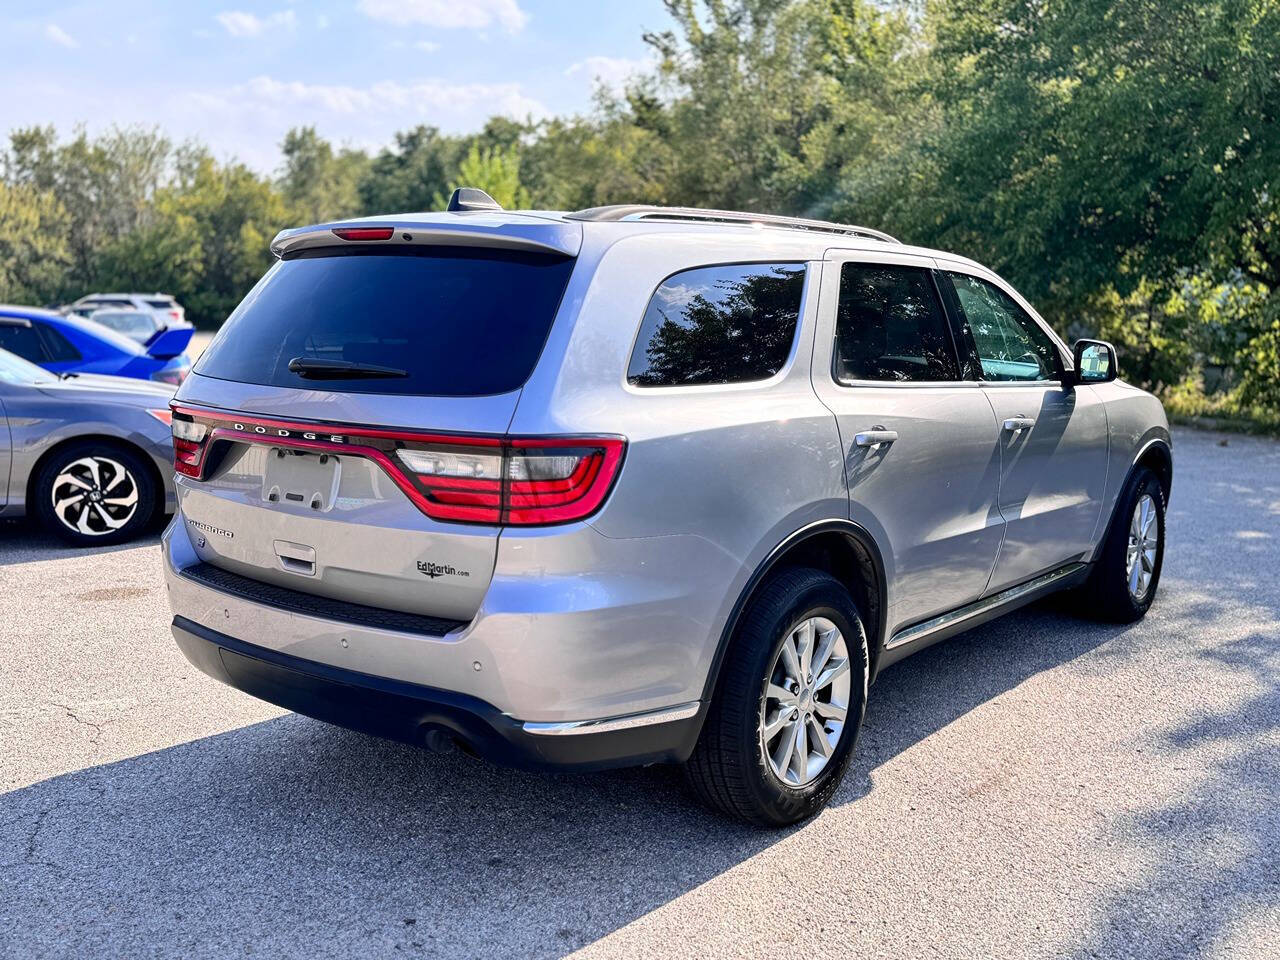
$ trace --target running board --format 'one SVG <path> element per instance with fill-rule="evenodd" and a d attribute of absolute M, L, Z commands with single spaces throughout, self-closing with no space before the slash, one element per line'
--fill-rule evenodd
<path fill-rule="evenodd" d="M 989 619 L 989 615 L 1002 608 L 1036 599 L 1038 594 L 1048 592 L 1047 588 L 1081 571 L 1088 565 L 1080 562 L 1074 562 L 1047 573 L 931 619 L 897 631 L 885 645 L 885 649 L 893 649 L 944 631 L 955 631 L 967 622 L 981 618 Z"/>

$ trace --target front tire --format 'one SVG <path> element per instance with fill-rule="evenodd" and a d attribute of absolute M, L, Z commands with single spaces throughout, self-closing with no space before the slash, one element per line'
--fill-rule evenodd
<path fill-rule="evenodd" d="M 1099 619 L 1122 624 L 1135 622 L 1145 616 L 1154 600 L 1159 583 L 1164 553 L 1166 496 L 1158 477 L 1150 470 L 1141 467 L 1131 478 L 1120 498 L 1114 518 L 1090 578 L 1081 591 L 1081 597 L 1089 613 Z"/>
<path fill-rule="evenodd" d="M 82 441 L 69 444 L 56 452 L 42 464 L 35 478 L 32 491 L 35 501 L 35 510 L 45 528 L 75 546 L 91 546 L 117 544 L 134 538 L 147 528 L 155 514 L 158 488 L 149 464 L 138 454 L 122 446 L 94 441 Z"/>
<path fill-rule="evenodd" d="M 825 806 L 839 785 L 851 758 L 864 715 L 869 671 L 869 650 L 863 622 L 847 590 L 827 572 L 799 567 L 775 574 L 757 593 L 737 628 L 697 746 L 685 768 L 693 790 L 706 804 L 730 816 L 762 826 L 786 826 L 808 818 Z"/>

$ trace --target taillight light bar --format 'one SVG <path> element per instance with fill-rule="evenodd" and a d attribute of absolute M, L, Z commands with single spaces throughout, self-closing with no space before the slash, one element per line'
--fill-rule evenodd
<path fill-rule="evenodd" d="M 203 479 L 209 451 L 217 441 L 247 442 L 367 458 L 376 463 L 424 514 L 441 521 L 524 526 L 557 524 L 583 519 L 599 509 L 618 475 L 626 444 L 622 437 L 494 437 L 411 432 L 244 417 L 173 404 L 173 430 L 176 472 L 194 479 Z"/>

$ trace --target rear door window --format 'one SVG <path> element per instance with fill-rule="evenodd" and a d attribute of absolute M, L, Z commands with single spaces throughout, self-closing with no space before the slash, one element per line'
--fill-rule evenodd
<path fill-rule="evenodd" d="M 779 373 L 790 354 L 799 320 L 805 274 L 803 263 L 722 265 L 688 270 L 671 276 L 658 288 L 647 307 L 628 368 L 628 382 L 644 387 L 725 384 L 765 380 Z"/>
<path fill-rule="evenodd" d="M 7 323 L 0 318 L 0 348 L 8 351 L 24 359 L 34 363 L 43 363 L 49 361 L 41 340 L 33 325 Z"/>
<path fill-rule="evenodd" d="M 307 250 L 274 265 L 237 308 L 194 368 L 199 375 L 254 384 L 364 393 L 463 396 L 499 394 L 519 389 L 531 374 L 548 335 L 575 261 L 562 256 L 478 248 L 380 247 Z M 305 377 L 288 369 L 294 359 L 362 368 L 380 367 L 404 374 L 392 376 Z"/>
<path fill-rule="evenodd" d="M 872 381 L 915 382 L 951 381 L 958 378 L 956 354 L 946 319 L 929 271 L 922 268 L 888 264 L 846 263 L 842 266 L 837 311 L 834 375 L 837 382 Z"/>

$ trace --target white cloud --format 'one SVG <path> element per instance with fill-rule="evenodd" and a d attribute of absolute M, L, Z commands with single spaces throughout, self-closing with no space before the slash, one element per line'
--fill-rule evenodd
<path fill-rule="evenodd" d="M 447 29 L 463 28 L 482 29 L 496 23 L 510 33 L 520 32 L 530 17 L 519 5 L 518 0 L 360 0 L 358 8 L 370 18 L 401 26 L 420 24 Z"/>
<path fill-rule="evenodd" d="M 435 52 L 441 49 L 441 44 L 431 41 L 420 41 L 414 44 L 415 48 L 425 52 Z"/>
<path fill-rule="evenodd" d="M 270 30 L 280 29 L 293 30 L 296 26 L 296 16 L 292 10 L 285 10 L 263 17 L 245 11 L 224 11 L 217 14 L 215 18 L 218 22 L 232 37 L 256 37 Z"/>
<path fill-rule="evenodd" d="M 67 32 L 57 25 L 52 23 L 46 26 L 44 33 L 46 38 L 59 45 L 69 49 L 75 49 L 80 46 L 79 42 L 72 37 Z"/>
<path fill-rule="evenodd" d="M 580 76 L 586 78 L 593 88 L 597 83 L 614 92 L 621 93 L 629 79 L 635 75 L 650 70 L 656 61 L 652 58 L 633 59 L 602 56 L 591 56 L 569 66 L 565 71 L 566 76 Z"/>
<path fill-rule="evenodd" d="M 440 80 L 426 80 L 408 84 L 389 80 L 362 87 L 336 84 L 312 84 L 299 81 L 281 81 L 265 75 L 221 91 L 193 93 L 189 96 L 193 104 L 210 111 L 230 114 L 253 112 L 291 117 L 298 110 L 310 110 L 322 113 L 365 117 L 378 116 L 399 118 L 398 122 L 438 122 L 444 119 L 470 120 L 466 127 L 477 127 L 490 115 L 499 114 L 522 119 L 528 116 L 539 118 L 549 115 L 546 106 L 523 93 L 518 83 L 457 83 Z"/>

